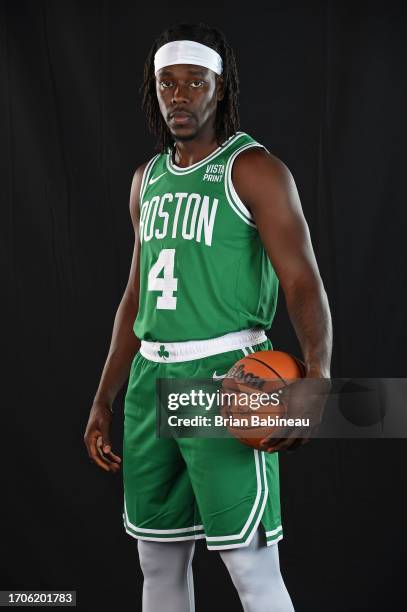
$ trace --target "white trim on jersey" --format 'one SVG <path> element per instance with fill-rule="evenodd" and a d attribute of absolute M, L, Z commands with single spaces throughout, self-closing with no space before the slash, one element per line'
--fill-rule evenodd
<path fill-rule="evenodd" d="M 243 145 L 243 146 L 236 150 L 229 159 L 226 166 L 225 175 L 225 193 L 228 201 L 233 211 L 246 223 L 252 227 L 256 227 L 252 214 L 239 197 L 234 187 L 232 180 L 232 170 L 233 162 L 240 153 L 250 148 L 259 147 L 268 151 L 266 147 L 256 141 Z"/>
<path fill-rule="evenodd" d="M 236 142 L 241 137 L 246 135 L 246 133 L 240 131 L 228 138 L 223 145 L 221 145 L 205 158 L 189 166 L 183 168 L 177 166 L 173 164 L 170 154 L 167 154 L 166 165 L 169 171 L 173 174 L 178 175 L 182 175 L 190 173 L 210 162 L 217 156 L 222 153 L 232 144 Z"/>
<path fill-rule="evenodd" d="M 140 207 L 141 205 L 148 182 L 153 165 L 160 155 L 159 153 L 149 160 L 144 170 L 140 187 L 139 199 Z"/>

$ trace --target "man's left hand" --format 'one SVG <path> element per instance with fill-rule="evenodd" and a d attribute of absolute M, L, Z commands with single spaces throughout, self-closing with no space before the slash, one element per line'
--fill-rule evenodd
<path fill-rule="evenodd" d="M 321 423 L 326 402 L 331 386 L 330 378 L 321 378 L 310 375 L 285 387 L 280 395 L 280 401 L 285 405 L 286 411 L 285 418 L 300 419 L 309 419 L 309 427 L 306 429 L 299 427 L 281 427 L 281 436 L 277 437 L 273 434 L 263 439 L 261 443 L 265 451 L 272 453 L 285 450 L 291 452 L 307 443 L 316 433 Z"/>

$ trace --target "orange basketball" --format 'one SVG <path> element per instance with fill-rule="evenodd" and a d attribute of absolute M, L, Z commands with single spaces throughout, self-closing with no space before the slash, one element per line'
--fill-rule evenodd
<path fill-rule="evenodd" d="M 293 355 L 285 352 L 273 351 L 261 351 L 247 355 L 232 366 L 222 384 L 222 405 L 221 412 L 225 423 L 230 433 L 244 444 L 260 450 L 265 450 L 259 443 L 278 428 L 278 417 L 283 417 L 286 413 L 285 404 L 279 399 L 282 389 L 305 375 L 305 365 Z"/>

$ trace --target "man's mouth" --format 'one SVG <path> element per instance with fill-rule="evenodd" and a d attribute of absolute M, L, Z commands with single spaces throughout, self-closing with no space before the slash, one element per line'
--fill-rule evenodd
<path fill-rule="evenodd" d="M 175 124 L 180 125 L 186 124 L 192 120 L 192 115 L 189 113 L 185 111 L 176 111 L 170 114 L 170 120 L 174 122 Z"/>

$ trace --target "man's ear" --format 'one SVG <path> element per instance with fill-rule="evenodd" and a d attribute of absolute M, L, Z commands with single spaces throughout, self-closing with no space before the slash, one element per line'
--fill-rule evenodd
<path fill-rule="evenodd" d="M 224 96 L 223 83 L 223 78 L 221 75 L 217 75 L 216 92 L 217 90 L 217 100 L 220 101 L 222 100 Z"/>

